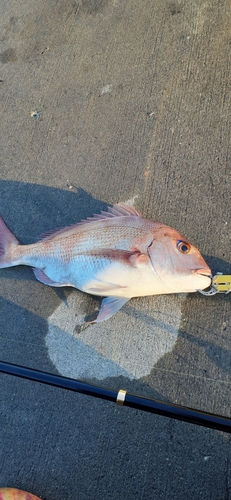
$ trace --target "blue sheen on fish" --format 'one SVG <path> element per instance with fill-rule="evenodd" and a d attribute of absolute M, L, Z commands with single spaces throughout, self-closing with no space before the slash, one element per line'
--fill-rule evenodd
<path fill-rule="evenodd" d="M 0 217 L 0 268 L 22 265 L 31 266 L 37 279 L 47 285 L 55 287 L 70 286 L 91 294 L 105 297 L 98 315 L 95 321 L 99 322 L 108 319 L 114 314 L 132 297 L 174 293 L 193 292 L 207 288 L 211 283 L 211 271 L 198 250 L 192 245 L 176 230 L 166 225 L 143 218 L 141 214 L 132 207 L 120 203 L 93 217 L 63 229 L 53 231 L 49 231 L 41 236 L 37 243 L 22 246 Z"/>

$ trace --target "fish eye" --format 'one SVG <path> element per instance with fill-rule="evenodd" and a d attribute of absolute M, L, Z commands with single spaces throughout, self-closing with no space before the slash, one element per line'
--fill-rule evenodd
<path fill-rule="evenodd" d="M 189 244 L 183 241 L 178 241 L 177 246 L 178 249 L 181 253 L 185 254 L 189 253 L 190 249 L 191 248 Z"/>

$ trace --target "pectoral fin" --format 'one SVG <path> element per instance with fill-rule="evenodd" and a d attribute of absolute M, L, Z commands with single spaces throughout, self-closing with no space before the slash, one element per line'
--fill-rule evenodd
<path fill-rule="evenodd" d="M 130 298 L 124 297 L 115 297 L 111 296 L 103 299 L 101 306 L 100 311 L 95 321 L 92 321 L 92 323 L 105 321 L 115 314 Z"/>
<path fill-rule="evenodd" d="M 101 249 L 96 249 L 85 252 L 85 255 L 99 258 L 99 257 L 103 260 L 110 262 L 120 262 L 127 265 L 134 267 L 139 267 L 144 265 L 150 262 L 150 256 L 146 253 L 141 253 L 137 248 L 133 248 L 132 251 L 123 250 L 119 249 L 107 249 L 99 248 Z"/>

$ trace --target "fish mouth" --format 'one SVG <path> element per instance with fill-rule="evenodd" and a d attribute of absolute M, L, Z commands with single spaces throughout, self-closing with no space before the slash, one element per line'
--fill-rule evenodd
<path fill-rule="evenodd" d="M 194 270 L 194 273 L 197 274 L 207 277 L 210 279 L 212 279 L 212 274 L 210 269 L 208 268 L 202 268 Z"/>

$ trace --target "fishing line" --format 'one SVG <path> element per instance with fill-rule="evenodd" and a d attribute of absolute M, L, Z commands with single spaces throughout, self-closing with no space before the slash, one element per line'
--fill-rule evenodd
<path fill-rule="evenodd" d="M 209 377 L 197 375 L 194 375 L 189 373 L 179 372 L 172 370 L 164 369 L 153 366 L 153 370 L 170 373 L 173 374 L 191 378 L 196 379 L 200 379 L 200 380 L 212 382 L 219 383 L 226 385 L 231 385 L 231 380 L 230 382 L 220 379 L 214 379 Z"/>
<path fill-rule="evenodd" d="M 199 330 L 203 333 L 210 333 L 210 329 L 207 329 L 198 325 L 194 323 L 189 322 L 186 318 L 182 318 L 181 321 L 185 323 L 185 325 L 183 325 L 179 328 L 178 333 L 176 336 L 180 336 L 184 332 L 184 328 L 192 326 L 191 327 L 195 330 Z M 32 346 L 37 346 L 43 348 L 44 348 L 44 344 L 37 343 L 12 339 L 8 337 L 7 338 L 0 336 L 0 340 L 2 340 L 6 342 L 10 342 L 21 343 L 25 345 Z M 177 317 L 172 315 L 168 315 L 169 318 L 177 320 Z M 166 324 L 166 328 L 168 331 L 169 326 L 167 322 Z M 160 314 L 160 311 L 154 311 L 156 310 L 152 311 Z M 155 326 L 155 318 L 153 321 L 153 325 Z M 158 325 L 160 324 L 160 320 L 156 320 L 158 321 Z M 84 326 L 84 322 L 79 326 Z M 76 336 L 74 336 L 74 338 L 79 338 Z M 69 333 L 71 336 L 72 334 L 68 332 L 65 333 Z M 165 329 L 163 326 L 163 330 Z M 219 337 L 220 339 L 220 335 L 219 333 Z"/>

